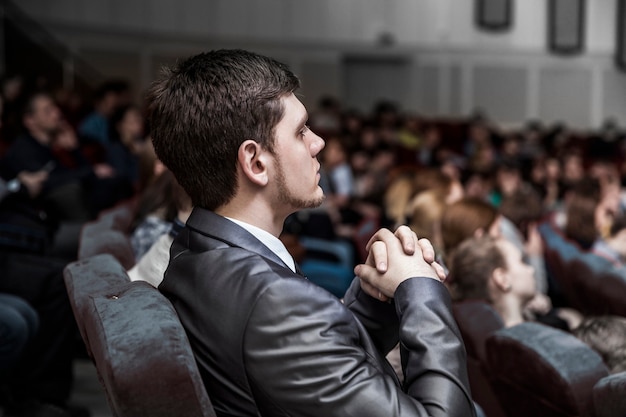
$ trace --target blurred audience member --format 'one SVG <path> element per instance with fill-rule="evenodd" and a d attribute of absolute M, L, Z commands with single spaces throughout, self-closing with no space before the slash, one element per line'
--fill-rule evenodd
<path fill-rule="evenodd" d="M 111 118 L 111 137 L 107 149 L 107 163 L 112 166 L 115 172 L 115 176 L 119 178 L 122 182 L 125 193 L 124 197 L 128 197 L 137 189 L 139 177 L 139 155 L 143 150 L 144 145 L 143 128 L 144 123 L 143 118 L 138 108 L 134 106 L 129 105 L 118 108 L 113 114 Z"/>
<path fill-rule="evenodd" d="M 415 174 L 413 171 L 397 173 L 386 188 L 383 198 L 383 210 L 385 215 L 393 226 L 392 229 L 407 222 L 407 217 L 409 209 L 409 204 L 411 199 L 415 193 Z"/>
<path fill-rule="evenodd" d="M 436 257 L 439 261 L 443 254 L 443 242 L 441 234 L 441 219 L 446 207 L 446 202 L 442 199 L 441 195 L 434 190 L 427 190 L 418 194 L 411 200 L 408 210 L 409 215 L 408 220 L 408 225 L 416 234 L 420 238 L 427 238 L 432 244 L 435 250 Z"/>
<path fill-rule="evenodd" d="M 603 196 L 599 181 L 591 178 L 584 178 L 567 194 L 565 203 L 566 207 L 564 232 L 567 238 L 574 241 L 584 250 L 589 250 L 597 239 L 606 235 L 609 229 L 619 201 L 608 194 Z"/>
<path fill-rule="evenodd" d="M 173 187 L 173 193 L 177 209 L 177 213 L 169 232 L 162 234 L 143 256 L 139 259 L 137 263 L 132 269 L 127 272 L 132 281 L 139 280 L 145 281 L 157 288 L 162 280 L 169 261 L 169 256 L 171 244 L 178 233 L 183 228 L 193 208 L 192 202 L 190 198 L 181 186 L 176 182 Z"/>
<path fill-rule="evenodd" d="M 22 131 L 21 118 L 21 114 L 25 92 L 23 76 L 16 74 L 3 77 L 0 94 L 4 103 L 0 124 L 2 128 L 0 137 L 6 146 L 11 144 Z"/>
<path fill-rule="evenodd" d="M 47 93 L 36 93 L 27 102 L 23 119 L 26 132 L 13 143 L 0 163 L 0 174 L 7 181 L 18 179 L 26 173 L 41 177 L 42 185 L 28 189 L 32 199 L 37 199 L 50 215 L 59 220 L 84 221 L 93 217 L 100 209 L 110 205 L 109 196 L 109 188 L 98 182 L 99 178 L 105 179 L 113 176 L 113 170 L 109 165 L 103 164 L 92 166 L 83 158 L 75 135 L 70 126 L 64 123 L 59 109 Z"/>
<path fill-rule="evenodd" d="M 157 161 L 155 169 L 161 169 L 162 173 L 155 177 L 154 181 L 145 189 L 141 195 L 137 204 L 134 220 L 131 226 L 132 232 L 131 239 L 131 243 L 137 262 L 144 255 L 157 240 L 161 236 L 168 233 L 171 229 L 178 212 L 177 202 L 177 196 L 175 190 L 177 182 L 173 174 L 168 169 L 163 167 L 160 161 Z"/>
<path fill-rule="evenodd" d="M 94 98 L 94 110 L 79 124 L 79 132 L 81 139 L 103 145 L 107 144 L 110 138 L 109 119 L 116 110 L 127 98 L 122 97 L 128 92 L 129 88 L 128 84 L 122 81 L 110 81 L 104 83 L 96 90 Z"/>
<path fill-rule="evenodd" d="M 536 298 L 537 293 L 534 275 L 533 267 L 523 262 L 522 254 L 514 245 L 503 238 L 494 238 L 490 236 L 482 236 L 469 239 L 460 244 L 454 252 L 449 265 L 454 285 L 454 295 L 457 301 L 472 299 L 483 300 L 491 304 L 501 317 L 506 327 L 514 326 L 531 318 L 552 326 L 567 330 L 577 327 L 583 317 L 570 310 L 563 314 L 558 310 L 553 309 L 547 297 L 542 299 L 549 303 L 543 307 L 543 314 L 529 317 L 524 314 L 528 311 L 527 304 Z"/>
<path fill-rule="evenodd" d="M 605 238 L 598 238 L 594 243 L 591 250 L 596 254 L 609 260 L 617 266 L 623 266 L 626 262 L 626 214 L 622 214 L 613 219 L 608 233 Z"/>
<path fill-rule="evenodd" d="M 537 289 L 540 294 L 548 294 L 548 285 L 544 257 L 543 243 L 536 224 L 542 219 L 544 212 L 540 197 L 533 188 L 525 184 L 503 198 L 499 210 L 502 216 L 501 221 L 501 227 L 502 235 L 509 241 L 515 245 L 517 249 L 521 251 L 526 261 L 533 266 Z"/>
<path fill-rule="evenodd" d="M 473 197 L 464 197 L 464 198 L 447 206 L 444 211 L 441 220 L 441 231 L 444 251 L 447 263 L 447 258 L 456 248 L 460 243 L 469 238 L 487 235 L 494 237 L 501 237 L 501 232 L 500 225 L 501 217 L 495 207 L 491 204 L 481 199 Z"/>
<path fill-rule="evenodd" d="M 353 175 L 351 167 L 348 161 L 347 153 L 344 146 L 337 137 L 332 137 L 326 140 L 326 145 L 323 151 L 321 159 L 325 173 L 328 177 L 329 190 L 325 190 L 326 201 L 339 209 L 346 209 L 355 193 L 355 188 Z"/>
<path fill-rule="evenodd" d="M 27 343 L 33 339 L 38 329 L 39 319 L 36 312 L 27 302 L 20 298 L 6 293 L 0 293 L 0 387 L 5 384 L 5 380 L 9 372 L 19 359 L 22 354 Z"/>

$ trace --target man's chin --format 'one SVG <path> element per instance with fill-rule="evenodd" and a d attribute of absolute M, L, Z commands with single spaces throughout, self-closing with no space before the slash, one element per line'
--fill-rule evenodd
<path fill-rule="evenodd" d="M 322 205 L 326 197 L 322 194 L 321 196 L 315 199 L 312 199 L 307 202 L 303 208 L 316 208 Z"/>

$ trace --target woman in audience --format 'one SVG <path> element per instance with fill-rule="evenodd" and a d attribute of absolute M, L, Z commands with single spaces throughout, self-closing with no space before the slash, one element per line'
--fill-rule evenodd
<path fill-rule="evenodd" d="M 403 172 L 396 175 L 386 189 L 383 199 L 383 210 L 390 223 L 396 227 L 406 223 L 409 203 L 415 192 L 414 177 L 416 174 L 413 172 Z"/>
<path fill-rule="evenodd" d="M 186 221 L 190 215 L 193 208 L 192 202 L 190 198 L 181 186 L 174 179 L 175 183 L 173 189 L 174 198 L 177 209 L 177 213 L 169 232 L 161 235 L 131 270 L 127 271 L 131 281 L 141 280 L 145 281 L 156 287 L 160 284 L 162 280 L 169 261 L 169 251 L 173 240 L 184 226 Z"/>
<path fill-rule="evenodd" d="M 614 188 L 602 189 L 598 180 L 591 178 L 586 178 L 578 183 L 568 194 L 566 198 L 566 216 L 564 230 L 565 236 L 579 245 L 583 250 L 589 250 L 597 239 L 604 237 L 608 234 L 613 217 L 617 214 L 619 207 L 619 195 Z"/>
<path fill-rule="evenodd" d="M 555 310 L 549 306 L 545 306 L 546 314 L 528 315 L 528 305 L 537 295 L 537 290 L 533 267 L 523 262 L 522 253 L 511 243 L 503 238 L 494 238 L 490 236 L 482 236 L 468 239 L 460 244 L 454 252 L 449 263 L 451 273 L 454 278 L 454 294 L 456 301 L 471 299 L 482 300 L 490 304 L 501 317 L 506 327 L 510 327 L 530 319 L 536 319 L 540 322 L 566 330 L 572 329 L 578 326 L 582 317 L 571 310 Z"/>
<path fill-rule="evenodd" d="M 444 262 L 449 264 L 451 255 L 461 243 L 467 239 L 480 237 L 486 235 L 496 238 L 502 237 L 503 222 L 507 222 L 494 206 L 483 200 L 472 197 L 467 197 L 446 207 L 442 216 L 441 225 L 442 239 L 444 246 Z M 542 317 L 546 316 L 545 320 L 550 320 L 553 316 L 549 314 L 552 309 L 552 303 L 549 297 L 540 291 L 535 291 L 534 299 L 524 305 L 528 318 L 536 315 Z M 446 284 L 454 297 L 457 289 L 456 272 L 450 269 L 450 276 Z M 533 233 L 531 245 L 537 245 L 538 236 Z M 577 317 L 576 313 L 572 313 L 573 317 Z M 542 282 L 541 290 L 545 289 Z M 562 314 L 569 314 L 568 310 Z M 540 277 L 534 280 L 539 281 Z M 533 248 L 533 252 L 538 251 Z"/>
<path fill-rule="evenodd" d="M 176 196 L 174 191 L 177 183 L 172 173 L 166 168 L 160 168 L 165 170 L 157 176 L 141 195 L 135 213 L 134 221 L 131 226 L 132 232 L 131 239 L 131 243 L 137 262 L 144 255 L 157 240 L 161 236 L 169 232 L 172 226 L 178 212 Z M 156 166 L 162 165 L 158 160 Z"/>
<path fill-rule="evenodd" d="M 443 243 L 441 235 L 441 218 L 446 207 L 446 203 L 439 193 L 433 190 L 426 190 L 416 195 L 411 202 L 408 211 L 409 212 L 408 223 L 409 227 L 416 233 L 419 238 L 426 238 L 430 240 L 435 250 L 437 259 L 440 259 L 443 252 Z"/>

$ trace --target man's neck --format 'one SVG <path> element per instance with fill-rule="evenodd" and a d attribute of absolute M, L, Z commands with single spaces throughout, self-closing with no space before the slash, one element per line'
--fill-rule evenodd
<path fill-rule="evenodd" d="M 232 218 L 250 224 L 266 231 L 276 237 L 278 237 L 282 231 L 283 226 L 286 216 L 276 215 L 267 205 L 251 202 L 239 202 L 234 200 L 215 210 L 215 213 L 225 217 Z"/>

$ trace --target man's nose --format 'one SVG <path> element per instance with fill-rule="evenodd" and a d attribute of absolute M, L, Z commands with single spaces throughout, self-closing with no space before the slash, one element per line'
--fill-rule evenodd
<path fill-rule="evenodd" d="M 311 148 L 313 156 L 316 156 L 325 146 L 325 141 L 319 136 L 313 132 L 314 137 L 311 146 Z"/>

